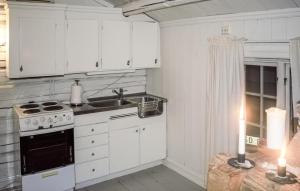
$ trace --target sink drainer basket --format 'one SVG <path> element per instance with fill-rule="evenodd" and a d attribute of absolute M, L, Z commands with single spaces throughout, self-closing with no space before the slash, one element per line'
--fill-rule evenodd
<path fill-rule="evenodd" d="M 154 98 L 153 96 L 152 100 L 147 100 L 147 101 L 143 99 L 138 105 L 138 110 L 140 114 L 146 113 L 149 112 L 159 111 L 161 109 L 163 101 L 161 99 L 157 98 Z"/>

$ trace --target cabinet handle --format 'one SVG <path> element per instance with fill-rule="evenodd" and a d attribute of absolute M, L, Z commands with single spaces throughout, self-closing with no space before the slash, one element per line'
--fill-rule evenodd
<path fill-rule="evenodd" d="M 137 133 L 140 131 L 136 130 Z"/>
<path fill-rule="evenodd" d="M 91 152 L 91 156 L 94 156 L 96 154 L 92 153 Z"/>
<path fill-rule="evenodd" d="M 99 65 L 98 60 L 96 63 L 96 67 L 100 66 Z"/>
<path fill-rule="evenodd" d="M 94 132 L 94 129 L 91 129 L 91 132 Z"/>
<path fill-rule="evenodd" d="M 20 68 L 20 72 L 24 71 L 23 70 L 23 66 L 21 64 Z"/>
<path fill-rule="evenodd" d="M 145 128 L 141 129 L 144 131 L 145 131 Z"/>
<path fill-rule="evenodd" d="M 95 141 L 93 140 L 91 142 L 93 145 Z"/>
<path fill-rule="evenodd" d="M 159 63 L 158 62 L 158 59 L 155 59 L 155 64 Z"/>
<path fill-rule="evenodd" d="M 127 66 L 131 65 L 130 64 L 130 60 L 127 61 Z"/>

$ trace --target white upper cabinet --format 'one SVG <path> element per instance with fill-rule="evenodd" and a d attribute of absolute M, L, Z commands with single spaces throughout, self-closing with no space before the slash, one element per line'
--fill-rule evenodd
<path fill-rule="evenodd" d="M 132 58 L 133 62 L 132 67 L 137 68 L 149 68 L 158 67 L 160 66 L 159 57 L 159 27 L 158 23 L 150 22 L 133 22 L 132 41 Z"/>
<path fill-rule="evenodd" d="M 24 9 L 21 7 L 13 5 L 9 7 L 9 58 L 7 74 L 9 78 L 35 77 L 42 76 L 63 75 L 64 71 L 64 12 L 62 8 L 56 7 L 50 11 L 46 7 L 34 8 L 28 8 Z"/>
<path fill-rule="evenodd" d="M 10 78 L 20 78 L 50 76 L 78 73 L 85 73 L 92 72 L 160 67 L 159 44 L 159 26 L 156 22 L 139 21 L 135 21 L 131 18 L 124 18 L 119 8 L 101 8 L 63 5 L 57 4 L 47 4 L 9 1 L 7 7 L 9 38 L 9 44 L 7 68 L 7 76 Z"/>
<path fill-rule="evenodd" d="M 67 13 L 67 18 L 66 41 L 66 63 L 67 61 L 66 68 L 66 73 L 79 73 L 95 71 L 100 68 L 99 57 L 99 35 L 99 20 L 97 15 L 89 14 L 85 13 L 83 14 L 75 13 Z"/>
<path fill-rule="evenodd" d="M 116 70 L 127 69 L 131 67 L 131 66 L 130 57 L 131 59 L 130 52 L 131 54 L 130 47 L 131 25 L 129 22 L 121 21 L 103 21 L 102 30 L 102 69 L 105 70 Z"/>

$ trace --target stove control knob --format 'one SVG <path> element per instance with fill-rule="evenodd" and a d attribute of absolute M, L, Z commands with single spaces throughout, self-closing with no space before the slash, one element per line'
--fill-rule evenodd
<path fill-rule="evenodd" d="M 63 121 L 63 117 L 61 116 L 59 116 L 58 119 L 59 122 L 62 122 Z"/>
<path fill-rule="evenodd" d="M 68 114 L 66 118 L 69 122 L 71 120 L 71 116 L 69 115 Z"/>
<path fill-rule="evenodd" d="M 36 125 L 34 126 L 38 125 L 38 121 L 36 119 L 33 121 L 33 125 Z"/>
<path fill-rule="evenodd" d="M 32 120 L 28 119 L 24 122 L 28 125 L 32 122 L 30 121 Z"/>
<path fill-rule="evenodd" d="M 40 117 L 40 120 L 42 123 L 45 122 L 45 117 Z"/>
<path fill-rule="evenodd" d="M 48 121 L 48 123 L 52 123 L 53 122 L 52 118 L 49 118 Z"/>

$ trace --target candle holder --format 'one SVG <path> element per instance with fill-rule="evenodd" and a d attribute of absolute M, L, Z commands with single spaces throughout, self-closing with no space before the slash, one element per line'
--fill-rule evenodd
<path fill-rule="evenodd" d="M 238 157 L 236 158 L 230 158 L 227 162 L 230 166 L 240 169 L 250 169 L 254 167 L 255 167 L 255 162 L 253 160 L 247 159 L 246 158 L 245 154 L 238 154 Z"/>
<path fill-rule="evenodd" d="M 286 171 L 282 169 L 282 172 L 279 168 L 277 171 L 274 170 L 266 172 L 265 176 L 270 180 L 277 183 L 282 185 L 289 184 L 293 184 L 297 182 L 297 176 L 290 172 Z"/>

